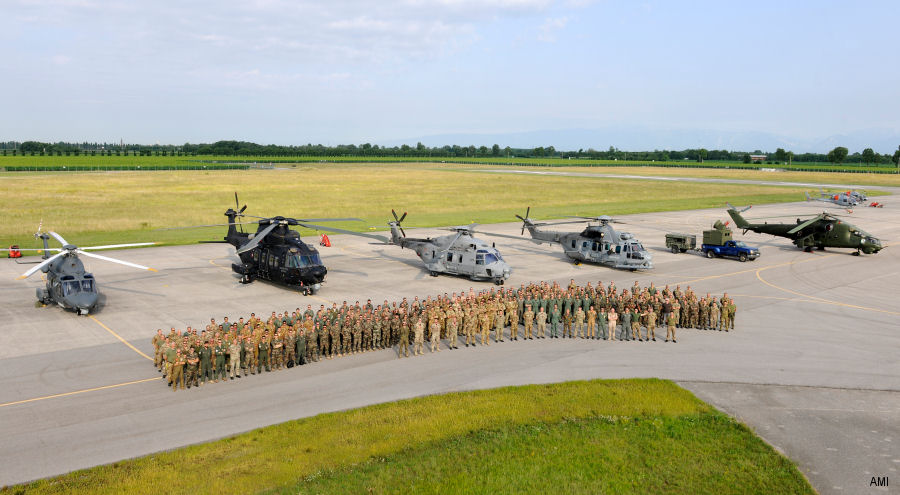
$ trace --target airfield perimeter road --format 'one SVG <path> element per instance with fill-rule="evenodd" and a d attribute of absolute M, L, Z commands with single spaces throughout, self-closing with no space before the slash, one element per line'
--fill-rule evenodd
<path fill-rule="evenodd" d="M 373 302 L 493 286 L 452 277 L 429 277 L 412 251 L 374 245 L 358 237 L 332 236 L 334 247 L 321 249 L 330 274 L 320 294 L 309 297 L 264 283 L 241 285 L 230 270 L 232 247 L 214 244 L 119 251 L 112 256 L 158 268 L 159 273 L 139 272 L 117 265 L 88 261 L 106 295 L 106 306 L 92 317 L 79 317 L 54 307 L 34 308 L 34 290 L 42 280 L 13 281 L 28 266 L 0 262 L 0 318 L 4 323 L 0 341 L 0 485 L 7 485 L 217 438 L 300 417 L 421 395 L 510 385 L 599 378 L 659 377 L 673 380 L 742 421 L 795 461 L 821 493 L 868 493 L 872 475 L 900 479 L 900 352 L 900 248 L 900 219 L 891 200 L 885 209 L 856 208 L 850 220 L 892 245 L 878 255 L 855 257 L 848 250 L 802 253 L 783 239 L 749 233 L 737 237 L 763 249 L 759 261 L 745 263 L 690 254 L 673 255 L 664 249 L 665 231 L 699 232 L 726 215 L 723 209 L 635 215 L 621 218 L 654 255 L 654 270 L 634 273 L 569 263 L 558 247 L 505 239 L 496 242 L 514 271 L 507 287 L 538 280 L 616 283 L 621 288 L 634 282 L 691 286 L 700 294 L 729 292 L 738 303 L 737 330 L 731 333 L 681 329 L 677 344 L 570 340 L 534 340 L 455 350 L 402 361 L 389 349 L 172 393 L 145 356 L 152 353 L 151 337 L 157 328 L 200 326 L 213 317 L 259 314 L 373 298 Z M 823 210 L 821 202 L 754 207 L 746 216 L 811 215 Z M 482 229 L 518 235 L 520 224 L 486 225 Z M 438 229 L 421 229 L 409 235 L 440 234 Z M 222 235 L 211 228 L 210 239 Z"/>

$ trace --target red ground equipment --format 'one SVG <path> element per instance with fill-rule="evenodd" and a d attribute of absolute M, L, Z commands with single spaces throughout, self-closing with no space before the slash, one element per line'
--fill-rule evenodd
<path fill-rule="evenodd" d="M 22 256 L 21 252 L 18 245 L 13 245 L 9 247 L 8 258 L 21 258 Z"/>
<path fill-rule="evenodd" d="M 322 234 L 321 236 L 320 245 L 326 247 L 331 247 L 331 243 L 330 240 L 326 234 Z"/>

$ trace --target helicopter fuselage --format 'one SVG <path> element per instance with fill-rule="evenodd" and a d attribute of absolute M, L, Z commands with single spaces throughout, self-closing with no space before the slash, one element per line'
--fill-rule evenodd
<path fill-rule="evenodd" d="M 578 262 L 585 262 L 601 264 L 619 269 L 633 270 L 653 268 L 652 255 L 644 249 L 640 242 L 634 238 L 632 234 L 625 232 L 618 232 L 607 224 L 591 226 L 580 232 L 556 232 L 544 230 L 534 226 L 526 224 L 526 228 L 529 232 L 533 241 L 539 244 L 544 242 L 561 244 L 566 256 Z"/>
<path fill-rule="evenodd" d="M 432 275 L 441 274 L 448 274 L 468 277 L 472 280 L 490 280 L 498 284 L 502 284 L 509 278 L 511 270 L 497 249 L 484 241 L 473 237 L 466 232 L 459 235 L 452 235 L 444 236 L 433 239 L 421 239 L 393 236 L 401 247 L 414 250 L 423 262 Z"/>
<path fill-rule="evenodd" d="M 279 226 L 265 237 L 256 247 L 238 255 L 242 264 L 232 264 L 232 270 L 242 276 L 242 282 L 248 283 L 255 279 L 261 279 L 301 290 L 307 293 L 313 293 L 319 290 L 327 275 L 327 269 L 322 263 L 317 249 L 302 241 L 299 234 L 286 226 Z M 237 249 L 247 244 L 255 235 L 239 232 L 231 225 L 225 240 Z M 260 224 L 257 233 L 265 229 L 269 224 Z M 228 219 L 233 223 L 235 218 L 232 216 Z"/>
<path fill-rule="evenodd" d="M 86 272 L 80 259 L 74 253 L 57 259 L 41 269 L 45 275 L 46 281 L 45 288 L 40 288 L 36 290 L 37 299 L 45 304 L 53 302 L 65 309 L 73 310 L 83 315 L 87 315 L 96 308 L 99 295 L 96 283 L 92 274 Z"/>

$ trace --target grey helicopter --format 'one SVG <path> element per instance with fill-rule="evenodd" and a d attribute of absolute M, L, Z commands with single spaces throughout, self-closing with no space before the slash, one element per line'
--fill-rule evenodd
<path fill-rule="evenodd" d="M 394 220 L 389 222 L 391 238 L 382 235 L 356 232 L 346 230 L 317 226 L 321 230 L 366 237 L 378 240 L 387 245 L 394 245 L 414 250 L 424 263 L 431 276 L 442 274 L 464 276 L 474 281 L 489 280 L 498 285 L 504 285 L 512 270 L 495 247 L 480 239 L 474 237 L 476 224 L 445 228 L 455 234 L 432 238 L 415 238 L 407 237 L 401 225 L 408 213 L 398 217 L 396 210 L 391 210 Z"/>
<path fill-rule="evenodd" d="M 811 197 L 808 192 L 806 194 L 806 201 L 818 201 L 835 204 L 844 207 L 851 207 L 856 206 L 865 201 L 865 195 L 854 191 L 848 191 L 840 193 L 827 193 L 820 189 L 820 198 Z"/>
<path fill-rule="evenodd" d="M 548 243 L 556 243 L 561 245 L 566 256 L 574 260 L 576 265 L 582 262 L 589 262 L 627 270 L 649 269 L 653 267 L 651 255 L 631 233 L 617 231 L 612 227 L 611 223 L 621 223 L 606 215 L 594 217 L 570 216 L 566 218 L 576 218 L 581 220 L 552 223 L 536 223 L 529 216 L 531 207 L 527 208 L 525 217 L 515 215 L 523 222 L 521 236 L 527 229 L 531 237 L 531 241 L 537 244 Z M 541 229 L 542 226 L 581 223 L 586 222 L 599 222 L 599 225 L 590 225 L 580 232 L 560 232 Z M 487 235 L 518 239 L 522 238 L 520 237 L 491 233 Z"/>
<path fill-rule="evenodd" d="M 52 231 L 44 233 L 39 231 L 35 236 L 43 241 L 44 249 L 24 249 L 20 251 L 42 251 L 44 259 L 17 279 L 24 279 L 40 271 L 46 274 L 46 287 L 36 289 L 36 297 L 41 304 L 55 303 L 62 308 L 72 310 L 81 315 L 87 315 L 97 307 L 99 295 L 97 284 L 93 274 L 86 271 L 79 255 L 119 264 L 143 270 L 156 271 L 152 268 L 88 252 L 92 250 L 110 249 L 154 245 L 155 243 L 138 243 L 96 246 L 79 248 L 71 244 L 58 234 Z M 50 248 L 48 242 L 51 236 L 62 244 L 62 248 Z M 58 252 L 51 256 L 52 251 Z"/>

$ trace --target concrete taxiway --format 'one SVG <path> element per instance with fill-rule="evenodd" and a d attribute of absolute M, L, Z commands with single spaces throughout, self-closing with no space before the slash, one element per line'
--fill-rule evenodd
<path fill-rule="evenodd" d="M 210 317 L 260 315 L 335 302 L 380 301 L 447 292 L 490 289 L 492 285 L 448 276 L 430 277 L 413 252 L 348 236 L 331 236 L 335 247 L 321 249 L 330 276 L 320 293 L 310 297 L 263 282 L 241 285 L 230 269 L 233 249 L 226 245 L 196 245 L 117 251 L 111 256 L 157 268 L 156 274 L 86 259 L 104 294 L 105 304 L 94 316 L 80 317 L 55 307 L 35 308 L 34 289 L 42 284 L 39 277 L 13 281 L 29 267 L 8 260 L 0 264 L 0 409 L 0 485 L 7 485 L 200 442 L 299 417 L 421 395 L 508 385 L 597 378 L 658 377 L 676 380 L 703 399 L 743 421 L 798 464 L 820 493 L 867 492 L 871 476 L 897 476 L 900 459 L 897 419 L 900 415 L 900 252 L 900 217 L 891 209 L 857 208 L 848 220 L 882 239 L 889 247 L 877 255 L 856 257 L 847 250 L 803 253 L 786 240 L 752 233 L 736 237 L 762 249 L 762 258 L 748 263 L 668 252 L 664 247 L 665 231 L 701 232 L 717 219 L 728 219 L 723 209 L 634 215 L 620 218 L 654 255 L 654 270 L 633 273 L 568 262 L 559 247 L 506 239 L 495 241 L 514 271 L 507 287 L 540 280 L 631 286 L 633 282 L 691 286 L 698 294 L 728 292 L 738 303 L 736 332 L 680 330 L 677 344 L 591 341 L 573 339 L 521 341 L 467 348 L 402 360 L 391 350 L 377 351 L 173 393 L 148 361 L 156 328 L 203 326 Z M 754 207 L 746 216 L 811 215 L 823 210 L 823 203 L 803 203 Z M 481 226 L 486 231 L 518 235 L 520 223 Z M 433 235 L 441 231 L 420 229 L 408 235 Z"/>

